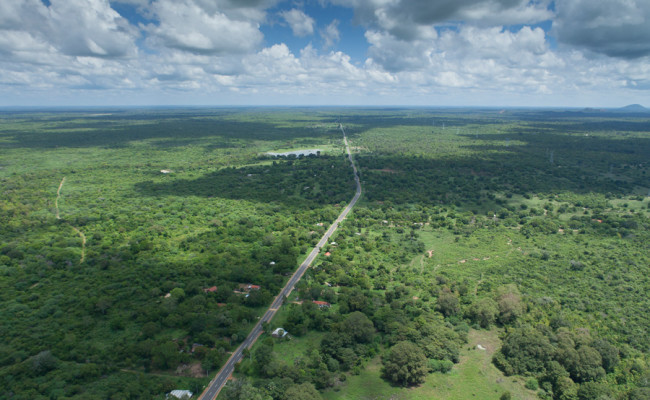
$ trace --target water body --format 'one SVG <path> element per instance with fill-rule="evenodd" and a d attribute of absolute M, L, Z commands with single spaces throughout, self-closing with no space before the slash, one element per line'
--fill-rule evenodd
<path fill-rule="evenodd" d="M 266 154 L 273 156 L 280 157 L 284 157 L 288 156 L 293 155 L 297 157 L 313 155 L 318 155 L 318 153 L 323 151 L 320 149 L 308 149 L 304 150 L 298 150 L 286 152 L 279 153 L 273 152 L 267 152 Z"/>

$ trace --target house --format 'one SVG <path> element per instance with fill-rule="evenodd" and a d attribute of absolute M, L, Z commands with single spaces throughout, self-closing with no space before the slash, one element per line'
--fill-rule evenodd
<path fill-rule="evenodd" d="M 271 336 L 275 338 L 280 338 L 284 337 L 289 333 L 282 328 L 277 328 L 272 332 Z"/>
<path fill-rule="evenodd" d="M 206 293 L 214 293 L 218 290 L 216 286 L 211 286 L 213 287 L 205 288 L 202 290 Z"/>
<path fill-rule="evenodd" d="M 331 304 L 327 302 L 323 301 L 319 301 L 315 300 L 311 302 L 315 304 L 320 308 L 327 308 L 331 307 Z"/>
<path fill-rule="evenodd" d="M 325 255 L 327 257 L 331 256 L 331 253 L 330 252 L 326 252 Z"/>
<path fill-rule="evenodd" d="M 164 174 L 168 174 L 172 172 L 171 170 L 163 169 L 159 171 Z"/>
<path fill-rule="evenodd" d="M 254 290 L 260 290 L 262 286 L 250 284 L 239 284 L 239 287 L 240 291 L 249 292 L 247 291 Z"/>
<path fill-rule="evenodd" d="M 186 399 L 190 399 L 191 398 L 193 394 L 191 391 L 187 390 L 173 390 L 165 396 L 167 397 L 166 398 Z"/>

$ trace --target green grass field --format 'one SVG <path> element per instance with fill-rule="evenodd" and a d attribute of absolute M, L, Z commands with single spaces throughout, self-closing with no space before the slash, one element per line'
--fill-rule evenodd
<path fill-rule="evenodd" d="M 328 400 L 459 400 L 473 399 L 482 400 L 497 400 L 504 392 L 509 391 L 514 399 L 529 400 L 537 398 L 534 392 L 526 389 L 521 378 L 505 377 L 491 362 L 492 355 L 498 348 L 500 344 L 497 330 L 485 331 L 470 330 L 469 335 L 469 343 L 462 349 L 460 362 L 447 374 L 435 373 L 428 376 L 425 383 L 420 386 L 405 389 L 392 386 L 381 378 L 381 362 L 379 357 L 372 360 L 361 374 L 356 376 L 352 375 L 348 377 L 347 381 L 334 389 L 324 393 L 323 397 Z M 476 347 L 480 344 L 487 350 L 480 350 Z"/>

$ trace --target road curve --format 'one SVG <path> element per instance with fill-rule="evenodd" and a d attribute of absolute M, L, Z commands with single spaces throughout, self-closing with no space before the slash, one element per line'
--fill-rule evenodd
<path fill-rule="evenodd" d="M 291 293 L 296 284 L 301 278 L 307 269 L 318 255 L 321 249 L 329 240 L 338 227 L 339 223 L 343 221 L 361 196 L 362 191 L 357 169 L 351 153 L 343 125 L 339 123 L 339 128 L 342 133 L 347 155 L 353 169 L 356 188 L 356 192 L 350 203 L 343 209 L 341 213 L 291 277 L 285 286 L 274 300 L 269 308 L 255 326 L 247 337 L 233 353 L 226 363 L 204 391 L 199 398 L 199 400 L 214 400 L 217 396 L 233 372 L 236 364 L 243 358 L 243 353 L 244 349 L 250 349 L 262 332 L 262 324 L 271 320 L 284 301 Z"/>

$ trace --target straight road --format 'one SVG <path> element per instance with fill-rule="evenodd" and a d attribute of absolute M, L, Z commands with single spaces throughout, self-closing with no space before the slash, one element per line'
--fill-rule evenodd
<path fill-rule="evenodd" d="M 339 123 L 339 128 L 342 133 L 347 155 L 353 169 L 356 186 L 356 192 L 351 202 L 343 209 L 341 213 L 335 221 L 329 228 L 301 265 L 297 269 L 280 293 L 274 300 L 269 308 L 255 326 L 248 336 L 236 350 L 198 399 L 203 400 L 214 400 L 233 372 L 236 364 L 243 358 L 243 353 L 244 349 L 250 349 L 262 332 L 262 323 L 271 321 L 275 314 L 282 305 L 284 299 L 290 295 L 295 285 L 301 278 L 307 269 L 318 255 L 321 249 L 329 240 L 338 227 L 339 223 L 343 221 L 361 196 L 362 191 L 357 169 L 355 164 L 348 144 L 347 137 L 343 125 Z"/>

